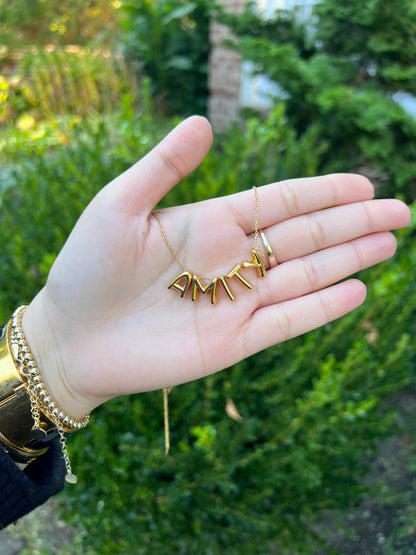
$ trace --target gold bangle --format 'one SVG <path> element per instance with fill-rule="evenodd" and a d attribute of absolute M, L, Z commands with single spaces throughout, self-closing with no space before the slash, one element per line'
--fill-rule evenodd
<path fill-rule="evenodd" d="M 40 448 L 33 446 L 36 442 L 31 432 L 33 425 L 30 396 L 16 368 L 10 348 L 8 337 L 10 326 L 10 321 L 3 329 L 0 339 L 0 442 L 13 459 L 19 462 L 28 462 L 34 458 L 46 452 L 47 448 Z M 48 418 L 43 418 L 41 425 L 46 433 L 56 428 Z"/>

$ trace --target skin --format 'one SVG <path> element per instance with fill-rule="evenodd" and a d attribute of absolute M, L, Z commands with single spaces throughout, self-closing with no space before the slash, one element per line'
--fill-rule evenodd
<path fill-rule="evenodd" d="M 353 310 L 365 300 L 366 288 L 359 280 L 346 278 L 360 270 L 387 259 L 395 253 L 396 241 L 390 230 L 406 227 L 410 220 L 410 210 L 399 200 L 373 200 L 373 187 L 363 176 L 345 174 L 293 180 L 258 187 L 259 221 L 279 262 L 260 279 L 255 269 L 246 269 L 241 273 L 254 285 L 251 291 L 233 280 L 232 289 L 236 299 L 233 303 L 219 286 L 217 303 L 211 306 L 209 295 L 201 295 L 196 303 L 166 286 L 182 271 L 163 240 L 152 209 L 168 191 L 202 162 L 212 144 L 212 131 L 206 119 L 195 116 L 184 121 L 144 158 L 101 190 L 82 214 L 52 268 L 46 284 L 32 302 L 23 319 L 24 330 L 48 389 L 60 406 L 73 417 L 81 417 L 112 397 L 172 386 L 206 376 L 223 369 L 252 354 L 321 326 Z M 255 193 L 250 190 L 234 195 L 160 211 L 159 216 L 167 236 L 187 269 L 201 276 L 222 276 L 236 264 L 249 259 L 253 243 Z"/>

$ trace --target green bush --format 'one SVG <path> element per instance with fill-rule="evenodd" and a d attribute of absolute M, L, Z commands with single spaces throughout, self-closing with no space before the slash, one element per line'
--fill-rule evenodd
<path fill-rule="evenodd" d="M 312 19 L 303 20 L 296 11 L 278 10 L 273 18 L 262 19 L 254 3 L 250 3 L 242 16 L 222 16 L 223 20 L 229 22 L 238 37 L 237 47 L 244 58 L 253 62 L 257 73 L 269 75 L 280 86 L 280 93 L 286 100 L 288 121 L 300 137 L 312 126 L 328 146 L 320 168 L 321 172 L 367 170 L 376 175 L 383 192 L 391 196 L 401 193 L 410 201 L 416 199 L 416 122 L 396 101 L 395 93 L 416 94 L 416 70 L 414 64 L 416 53 L 416 8 L 412 0 L 375 0 L 369 3 L 358 0 L 322 0 L 315 5 Z"/>
<path fill-rule="evenodd" d="M 122 19 L 124 51 L 127 59 L 134 62 L 139 74 L 145 73 L 151 80 L 154 94 L 158 105 L 173 112 L 188 115 L 194 113 L 205 114 L 208 92 L 209 23 L 215 4 L 212 0 L 195 0 L 191 2 L 184 2 L 180 0 L 142 0 L 128 0 L 123 6 L 124 17 Z"/>
<path fill-rule="evenodd" d="M 32 48 L 21 54 L 18 63 L 3 74 L 0 78 L 0 122 L 9 123 L 16 120 L 19 125 L 19 117 L 27 119 L 29 115 L 37 120 L 56 117 L 57 115 L 76 114 L 80 116 L 90 115 L 94 112 L 110 112 L 118 108 L 120 98 L 127 94 L 137 96 L 137 85 L 121 55 L 115 55 L 109 51 L 71 46 L 60 48 L 50 46 L 46 48 Z"/>
<path fill-rule="evenodd" d="M 161 392 L 119 398 L 94 411 L 90 427 L 70 438 L 71 460 L 81 482 L 62 496 L 69 521 L 85 530 L 85 549 L 97 553 L 120 554 L 143 553 L 230 554 L 307 553 L 315 546 L 313 525 L 325 509 L 341 509 L 359 500 L 365 490 L 360 480 L 373 456 L 376 441 L 393 432 L 394 406 L 386 402 L 392 393 L 412 383 L 415 360 L 416 292 L 413 270 L 416 262 L 415 228 L 400 233 L 400 251 L 394 260 L 362 274 L 371 287 L 368 302 L 351 315 L 320 330 L 268 350 L 224 372 L 174 389 L 170 396 L 171 452 L 166 458 L 163 445 L 163 408 Z M 2 133 L 2 158 L 8 175 L 1 193 L 0 305 L 4 321 L 19 303 L 28 301 L 40 288 L 57 253 L 81 211 L 100 187 L 137 159 L 155 143 L 171 122 L 156 123 L 146 108 L 137 116 L 126 98 L 122 113 L 43 132 L 42 137 L 7 131 Z M 170 193 L 166 203 L 188 202 L 219 194 L 227 194 L 266 181 L 315 173 L 319 162 L 317 139 L 312 130 L 299 141 L 285 120 L 283 108 L 278 106 L 265 121 L 248 120 L 244 132 L 236 128 L 219 140 L 199 170 Z M 231 399 L 244 419 L 240 424 L 225 414 L 226 399 Z M 68 141 L 59 141 L 59 133 L 64 131 Z"/>
<path fill-rule="evenodd" d="M 2 2 L 1 6 L 0 29 L 1 44 L 0 59 L 9 59 L 13 53 L 32 46 L 76 44 L 85 46 L 94 44 L 107 45 L 114 44 L 114 39 L 120 31 L 118 20 L 121 5 L 121 1 L 95 0 L 13 0 L 13 2 Z"/>

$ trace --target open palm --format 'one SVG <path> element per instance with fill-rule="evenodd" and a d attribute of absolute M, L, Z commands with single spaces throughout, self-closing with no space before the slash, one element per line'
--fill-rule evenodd
<path fill-rule="evenodd" d="M 254 286 L 249 290 L 236 277 L 226 280 L 235 298 L 232 302 L 223 285 L 218 281 L 216 304 L 210 303 L 210 294 L 201 294 L 195 302 L 191 301 L 192 285 L 184 298 L 176 288 L 167 289 L 170 282 L 183 271 L 164 240 L 152 211 L 166 192 L 200 163 L 208 151 L 212 140 L 211 130 L 205 118 L 193 117 L 180 124 L 147 156 L 104 188 L 86 209 L 54 264 L 45 287 L 33 301 L 24 318 L 24 328 L 46 382 L 60 406 L 77 418 L 116 395 L 167 387 L 202 377 L 226 367 L 258 351 L 313 329 L 345 314 L 361 304 L 365 297 L 365 286 L 358 280 L 340 281 L 361 269 L 387 259 L 395 252 L 395 239 L 388 230 L 408 225 L 409 211 L 403 203 L 393 200 L 373 200 L 373 187 L 361 176 L 337 175 L 275 183 L 258 188 L 259 225 L 265 232 L 279 263 L 261 278 L 256 268 L 242 268 L 240 273 Z M 237 264 L 249 260 L 254 247 L 255 213 L 255 192 L 250 190 L 235 195 L 160 211 L 158 215 L 169 242 L 186 270 L 203 278 L 223 277 Z"/>

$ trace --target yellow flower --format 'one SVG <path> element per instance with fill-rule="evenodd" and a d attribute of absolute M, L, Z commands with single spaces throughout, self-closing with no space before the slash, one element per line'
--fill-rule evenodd
<path fill-rule="evenodd" d="M 35 126 L 35 120 L 31 115 L 27 114 L 23 114 L 18 120 L 16 126 L 17 124 L 17 128 L 23 131 L 27 131 L 33 129 Z"/>

